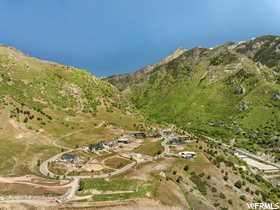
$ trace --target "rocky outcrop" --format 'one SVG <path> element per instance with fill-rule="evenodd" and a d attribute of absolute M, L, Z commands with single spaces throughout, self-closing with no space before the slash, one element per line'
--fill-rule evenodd
<path fill-rule="evenodd" d="M 235 90 L 235 94 L 241 95 L 246 93 L 246 89 L 242 87 L 239 87 L 239 88 Z"/>
<path fill-rule="evenodd" d="M 276 101 L 280 101 L 280 92 L 276 93 L 272 98 L 272 100 Z"/>

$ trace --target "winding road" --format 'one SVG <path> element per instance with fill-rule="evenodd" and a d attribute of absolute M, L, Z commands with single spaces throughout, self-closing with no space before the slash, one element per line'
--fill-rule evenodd
<path fill-rule="evenodd" d="M 85 176 L 63 176 L 55 174 L 48 169 L 48 164 L 61 158 L 62 154 L 70 153 L 74 151 L 82 150 L 82 146 L 81 148 L 72 149 L 68 148 L 68 150 L 60 153 L 46 160 L 40 165 L 39 169 L 41 173 L 45 176 L 49 178 L 55 178 L 72 180 L 72 182 L 68 184 L 70 188 L 68 190 L 63 196 L 52 197 L 44 196 L 27 196 L 29 195 L 23 196 L 0 196 L 0 201 L 3 200 L 7 201 L 10 200 L 51 200 L 59 202 L 63 202 L 73 200 L 75 196 L 76 191 L 79 189 L 79 185 L 80 179 L 89 179 L 91 178 L 96 179 L 100 179 L 118 175 L 127 171 L 133 167 L 138 163 L 135 161 L 123 167 L 112 172 L 97 175 Z M 170 137 L 168 136 L 163 136 L 164 140 L 161 145 L 164 147 L 164 152 L 161 154 L 155 157 L 150 160 L 144 160 L 140 162 L 142 163 L 150 162 L 152 161 L 170 154 L 169 145 L 168 147 L 167 142 Z M 82 131 L 83 130 L 79 130 L 74 132 L 69 133 L 57 139 L 58 140 L 73 135 Z M 57 146 L 64 149 L 67 147 L 63 147 L 54 143 Z M 105 123 L 103 122 L 97 126 L 101 126 Z"/>

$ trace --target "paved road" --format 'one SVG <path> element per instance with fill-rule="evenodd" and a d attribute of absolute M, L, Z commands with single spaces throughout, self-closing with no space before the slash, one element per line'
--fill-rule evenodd
<path fill-rule="evenodd" d="M 120 169 L 117 169 L 116 171 L 109 173 L 97 175 L 87 176 L 61 176 L 57 175 L 50 171 L 49 172 L 48 165 L 49 163 L 54 161 L 60 159 L 62 155 L 66 153 L 70 153 L 74 151 L 80 150 L 83 148 L 78 148 L 76 149 L 70 149 L 66 151 L 60 153 L 46 160 L 41 164 L 39 169 L 41 173 L 45 176 L 51 178 L 70 179 L 74 180 L 69 184 L 70 187 L 68 191 L 62 196 L 53 197 L 43 196 L 6 196 L 2 197 L 1 195 L 0 200 L 55 200 L 61 202 L 67 201 L 73 199 L 77 190 L 78 190 L 79 186 L 80 179 L 87 179 L 91 178 L 100 179 L 118 175 L 125 172 L 133 167 L 137 164 L 136 161 L 129 164 Z M 172 155 L 170 152 L 169 146 L 167 144 L 168 140 L 173 137 L 169 136 L 163 136 L 165 140 L 161 143 L 164 148 L 164 152 L 162 154 L 155 157 L 150 160 L 144 160 L 140 163 L 144 163 L 152 161 L 162 157 L 164 157 L 164 155 Z M 79 130 L 74 132 L 66 134 L 58 139 L 57 140 L 67 137 L 82 131 L 83 130 Z M 103 122 L 97 126 L 101 126 L 105 123 Z M 57 145 L 60 147 L 62 146 Z M 61 147 L 64 148 L 66 147 Z"/>
<path fill-rule="evenodd" d="M 266 164 L 274 166 L 279 169 L 280 169 L 280 165 L 277 164 L 270 161 L 265 160 L 261 158 L 260 157 L 246 151 L 239 149 L 234 149 L 235 151 L 239 153 L 247 156 L 251 158 L 262 162 Z"/>
<path fill-rule="evenodd" d="M 222 143 L 219 141 L 217 141 L 217 140 L 207 136 L 203 135 L 201 135 L 209 140 L 222 145 L 224 147 L 228 149 L 232 149 L 232 151 L 237 152 L 241 154 L 249 157 L 256 160 L 267 164 L 267 165 L 271 165 L 276 167 L 276 168 L 280 169 L 280 165 L 277 164 L 270 161 L 265 160 L 247 151 L 236 148 L 232 148 L 231 146 L 224 143 Z"/>
<path fill-rule="evenodd" d="M 41 164 L 39 169 L 42 174 L 47 177 L 54 178 L 58 177 L 62 177 L 63 176 L 59 176 L 55 174 L 50 171 L 49 172 L 48 165 L 49 163 L 54 161 L 60 159 L 61 156 L 66 153 L 69 153 L 74 151 L 81 150 L 81 148 L 76 148 L 78 149 L 73 149 L 66 151 L 60 153 L 46 160 Z"/>

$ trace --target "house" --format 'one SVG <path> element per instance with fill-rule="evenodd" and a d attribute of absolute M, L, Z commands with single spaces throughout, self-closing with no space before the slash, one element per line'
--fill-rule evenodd
<path fill-rule="evenodd" d="M 163 134 L 166 135 L 171 135 L 173 133 L 171 131 L 167 130 L 163 131 Z"/>
<path fill-rule="evenodd" d="M 155 138 L 162 138 L 162 135 L 158 133 L 159 134 L 156 134 L 152 137 Z"/>
<path fill-rule="evenodd" d="M 136 139 L 140 139 L 145 138 L 148 136 L 144 133 L 134 133 L 133 135 Z"/>
<path fill-rule="evenodd" d="M 193 138 L 189 137 L 179 137 L 177 138 L 181 141 L 186 141 L 193 140 Z"/>
<path fill-rule="evenodd" d="M 114 140 L 115 141 L 110 141 L 103 144 L 105 145 L 112 148 L 112 147 L 116 147 L 118 145 L 118 141 Z"/>
<path fill-rule="evenodd" d="M 179 153 L 180 157 L 184 158 L 185 159 L 190 159 L 195 157 L 196 155 L 196 153 L 195 152 L 183 151 L 185 152 L 181 152 Z"/>
<path fill-rule="evenodd" d="M 67 162 L 74 162 L 78 160 L 78 157 L 75 155 L 70 154 L 66 153 L 61 156 L 61 160 Z"/>
<path fill-rule="evenodd" d="M 125 144 L 129 144 L 129 142 L 130 142 L 128 138 L 120 138 L 119 140 L 118 138 L 118 143 Z"/>
<path fill-rule="evenodd" d="M 91 144 L 89 145 L 89 149 L 91 152 L 95 152 L 101 150 L 105 149 L 104 148 L 104 144 L 102 143 L 98 143 L 96 144 Z"/>
<path fill-rule="evenodd" d="M 120 137 L 117 141 L 119 143 L 125 144 L 129 144 L 134 137 L 134 133 L 133 135 L 124 135 Z"/>
<path fill-rule="evenodd" d="M 176 146 L 177 145 L 181 145 L 185 143 L 183 140 L 177 137 L 172 137 L 174 138 L 169 139 L 168 144 Z"/>

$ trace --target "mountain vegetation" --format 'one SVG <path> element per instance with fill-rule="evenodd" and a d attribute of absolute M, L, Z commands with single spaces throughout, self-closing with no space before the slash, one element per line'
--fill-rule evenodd
<path fill-rule="evenodd" d="M 126 77 L 127 80 L 119 80 L 124 76 L 111 77 L 107 80 L 118 87 L 137 108 L 150 120 L 157 123 L 165 123 L 174 124 L 186 130 L 199 134 L 215 137 L 229 143 L 233 138 L 235 146 L 242 147 L 254 152 L 260 151 L 273 152 L 276 157 L 276 161 L 280 160 L 279 152 L 280 146 L 280 85 L 279 81 L 280 51 L 280 37 L 268 35 L 242 42 L 229 42 L 210 49 L 200 47 L 185 51 L 179 56 L 162 64 L 154 65 L 157 66 L 147 73 L 143 73 L 141 70 Z M 125 84 L 130 85 L 124 90 Z"/>
<path fill-rule="evenodd" d="M 140 117 L 132 113 L 132 108 L 126 100 L 120 96 L 119 91 L 114 87 L 108 83 L 97 78 L 87 71 L 74 68 L 47 61 L 43 61 L 26 55 L 11 47 L 7 46 L 0 46 L 0 118 L 1 122 L 0 127 L 0 171 L 4 174 L 22 174 L 29 173 L 31 168 L 37 168 L 37 162 L 56 153 L 59 147 L 74 147 L 113 137 L 120 134 L 122 129 L 126 130 L 143 129 Z M 108 128 L 114 126 L 120 130 L 117 132 Z"/>

